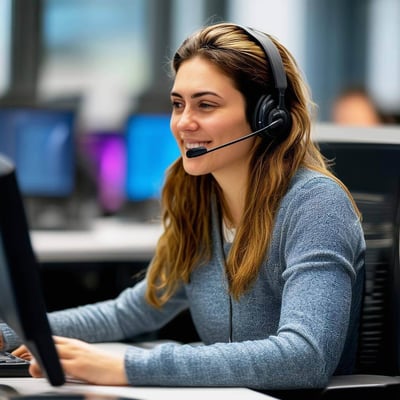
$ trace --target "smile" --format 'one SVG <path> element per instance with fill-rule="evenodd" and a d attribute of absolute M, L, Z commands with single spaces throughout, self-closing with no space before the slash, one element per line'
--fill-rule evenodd
<path fill-rule="evenodd" d="M 185 149 L 187 149 L 187 150 L 196 148 L 201 147 L 207 147 L 205 146 L 211 142 L 194 142 L 192 143 L 185 143 Z"/>

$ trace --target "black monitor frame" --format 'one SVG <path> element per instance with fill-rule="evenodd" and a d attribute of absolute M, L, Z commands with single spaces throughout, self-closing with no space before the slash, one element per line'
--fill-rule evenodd
<path fill-rule="evenodd" d="M 19 336 L 41 367 L 50 384 L 54 386 L 59 386 L 65 383 L 65 377 L 55 347 L 46 311 L 46 307 L 41 286 L 39 267 L 31 243 L 28 225 L 21 195 L 17 181 L 13 163 L 5 157 L 0 154 L 0 316 Z"/>

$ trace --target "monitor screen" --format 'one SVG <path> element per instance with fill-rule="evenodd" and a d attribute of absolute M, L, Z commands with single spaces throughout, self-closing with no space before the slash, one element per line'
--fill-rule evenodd
<path fill-rule="evenodd" d="M 50 384 L 57 386 L 61 385 L 66 381 L 55 348 L 46 312 L 46 308 L 41 286 L 39 271 L 30 240 L 29 232 L 21 195 L 18 186 L 14 167 L 12 161 L 0 155 L 0 318 L 8 324 L 19 336 L 26 345 L 41 367 Z"/>
<path fill-rule="evenodd" d="M 181 154 L 170 129 L 170 114 L 134 114 L 129 117 L 127 122 L 126 131 L 127 170 L 126 173 L 126 195 L 128 200 L 137 201 L 156 199 L 160 197 L 161 191 L 165 176 L 166 170 Z"/>
<path fill-rule="evenodd" d="M 125 144 L 125 138 L 123 134 L 119 132 L 90 132 L 82 136 L 79 142 L 81 151 L 95 182 L 97 190 L 97 197 L 98 203 L 102 211 L 107 214 L 117 212 L 122 206 L 125 200 L 126 153 Z"/>
<path fill-rule="evenodd" d="M 48 197 L 65 197 L 71 194 L 74 188 L 75 159 L 74 154 L 74 112 L 70 110 L 57 110 L 59 109 L 5 107 L 0 109 L 0 152 L 6 155 L 15 163 L 18 182 L 23 195 L 37 197 L 43 196 Z"/>

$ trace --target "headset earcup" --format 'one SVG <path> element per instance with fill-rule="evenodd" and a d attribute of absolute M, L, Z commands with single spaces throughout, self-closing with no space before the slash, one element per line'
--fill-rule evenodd
<path fill-rule="evenodd" d="M 291 129 L 291 118 L 289 113 L 284 109 L 277 107 L 272 95 L 268 94 L 269 95 L 263 95 L 259 100 L 256 107 L 253 120 L 253 129 L 258 130 L 263 128 L 275 121 L 280 120 L 282 121 L 282 124 L 275 128 L 271 128 L 268 132 L 267 135 L 272 138 L 278 142 L 284 141 L 289 134 Z"/>
<path fill-rule="evenodd" d="M 258 130 L 268 125 L 269 121 L 269 116 L 270 112 L 274 109 L 274 101 L 271 95 L 264 95 L 260 97 L 256 106 L 253 118 L 253 130 Z"/>
<path fill-rule="evenodd" d="M 282 142 L 289 136 L 292 126 L 290 113 L 286 109 L 278 108 L 274 108 L 269 115 L 269 123 L 278 120 L 282 121 L 281 125 L 276 128 L 276 130 L 273 129 L 272 131 L 275 137 L 274 140 L 278 143 Z"/>

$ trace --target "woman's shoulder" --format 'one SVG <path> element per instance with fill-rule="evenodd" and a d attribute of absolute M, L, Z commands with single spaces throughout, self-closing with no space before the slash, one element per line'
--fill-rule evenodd
<path fill-rule="evenodd" d="M 301 168 L 296 172 L 291 181 L 285 197 L 287 201 L 292 201 L 296 199 L 299 201 L 304 201 L 305 199 L 309 199 L 309 204 L 316 202 L 326 202 L 326 204 L 333 202 L 337 202 L 343 205 L 349 205 L 350 203 L 349 193 L 345 191 L 344 186 L 341 185 L 339 181 L 328 175 L 321 172 L 305 168 Z"/>
<path fill-rule="evenodd" d="M 355 203 L 351 197 L 351 193 L 333 177 L 313 170 L 304 169 L 298 171 L 292 179 L 289 189 L 281 202 L 277 220 L 284 224 L 288 224 L 288 220 L 302 221 L 309 227 L 317 225 L 322 227 L 326 230 L 328 226 L 336 230 L 340 223 L 341 229 L 346 226 L 351 230 L 357 230 L 357 237 L 361 238 L 362 235 L 360 222 L 360 217 L 357 211 Z"/>
<path fill-rule="evenodd" d="M 335 188 L 342 190 L 342 188 L 335 179 L 328 175 L 321 172 L 305 168 L 300 168 L 295 174 L 292 179 L 289 186 L 289 191 L 298 190 L 309 189 L 313 188 L 317 186 L 323 186 Z"/>

